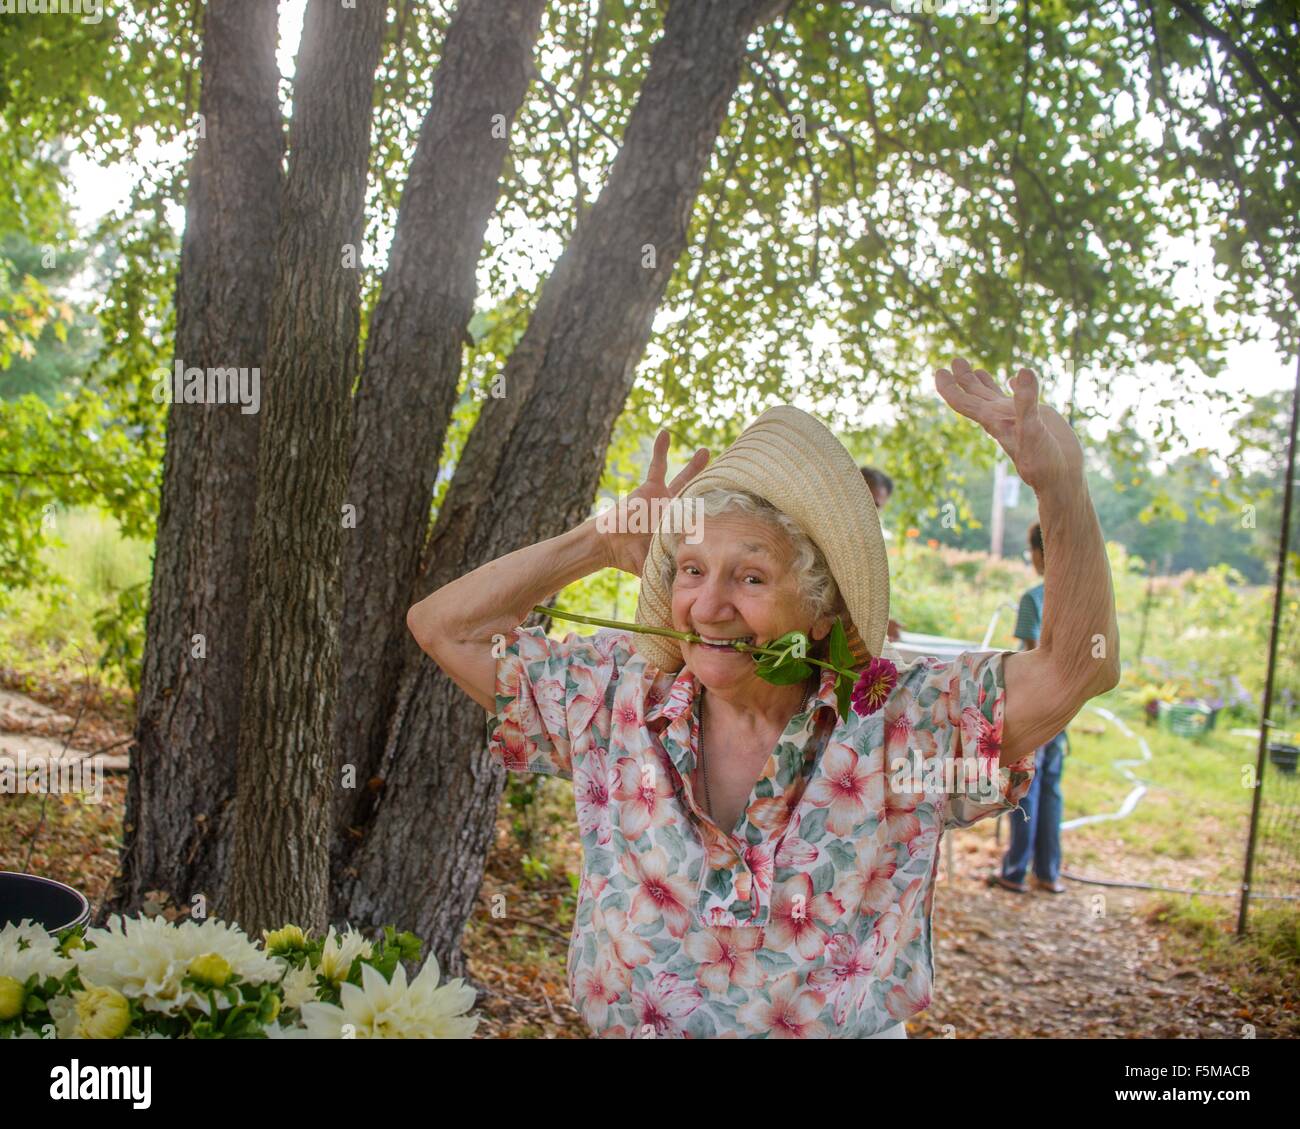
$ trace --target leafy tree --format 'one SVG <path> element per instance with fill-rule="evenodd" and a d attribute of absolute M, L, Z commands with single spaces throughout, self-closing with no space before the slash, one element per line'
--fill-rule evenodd
<path fill-rule="evenodd" d="M 298 530 L 283 561 L 285 609 L 301 611 L 312 568 L 324 612 L 284 636 L 303 654 L 340 652 L 339 766 L 356 766 L 364 790 L 335 797 L 332 916 L 407 923 L 429 936 L 448 969 L 459 970 L 459 928 L 472 905 L 500 785 L 481 749 L 481 716 L 411 648 L 394 609 L 468 567 L 585 517 L 598 488 L 616 485 L 648 431 L 669 425 L 685 444 L 723 445 L 763 405 L 801 395 L 904 484 L 897 514 L 934 516 L 951 500 L 967 522 L 981 516 L 990 450 L 962 421 L 936 414 L 928 373 L 958 350 L 996 371 L 1035 362 L 1067 411 L 1084 381 L 1104 388 L 1138 365 L 1164 365 L 1170 409 L 1188 395 L 1184 377 L 1221 371 L 1223 343 L 1251 316 L 1294 309 L 1294 77 L 1283 64 L 1295 36 L 1295 10 L 1267 1 L 1251 9 L 1072 0 L 1008 7 L 995 23 L 896 10 L 886 1 L 541 4 L 535 37 L 484 16 L 490 0 L 437 4 L 395 0 L 378 54 L 368 150 L 339 164 L 336 175 L 366 199 L 355 291 L 313 274 L 339 301 L 318 306 L 311 322 L 333 346 L 316 371 L 350 372 L 355 341 L 360 375 L 351 404 L 357 440 L 342 452 L 331 413 L 304 513 L 291 506 L 293 423 L 262 444 L 262 481 L 248 473 L 253 425 L 161 408 L 150 395 L 153 374 L 175 357 L 284 366 L 259 341 L 304 341 L 305 291 L 266 315 L 274 288 L 258 271 L 239 317 L 223 324 L 230 264 L 269 262 L 282 232 L 261 210 L 275 199 L 280 159 L 245 145 L 259 188 L 234 186 L 214 213 L 212 145 L 279 135 L 270 23 L 263 0 L 214 0 L 208 5 L 126 5 L 93 34 L 75 21 L 6 23 L 1 85 L 7 166 L 23 170 L 24 235 L 38 245 L 52 226 L 61 179 L 48 148 L 61 137 L 111 160 L 150 130 L 161 140 L 189 137 L 187 158 L 148 170 L 126 209 L 106 222 L 120 257 L 99 319 L 105 346 L 96 369 L 103 409 L 137 447 L 137 466 L 156 470 L 167 438 L 162 490 L 103 488 L 141 521 L 162 500 L 143 684 L 124 901 L 165 883 L 180 897 L 223 887 L 232 837 L 234 746 L 247 678 L 271 688 L 270 640 L 244 653 L 245 596 L 280 582 L 245 560 L 251 506 L 262 495 L 261 545 L 277 519 Z M 1219 328 L 1174 293 L 1178 242 L 1212 222 L 1231 289 Z M 298 692 L 276 716 L 269 692 L 256 697 L 263 742 L 318 772 L 322 724 L 333 724 L 333 688 L 318 703 Z M 537 77 L 495 111 L 515 128 L 470 152 L 454 125 L 522 57 Z M 192 112 L 223 85 L 257 111 L 200 137 Z M 49 418 L 33 463 L 11 468 L 60 497 Z M 362 522 L 335 553 L 334 492 L 341 470 Z M 217 661 L 195 666 L 181 646 L 200 617 L 216 623 Z M 498 76 L 479 75 L 456 30 L 483 23 L 481 57 L 506 60 Z M 85 109 L 81 83 L 106 70 L 107 108 Z M 504 375 L 505 398 L 465 396 L 470 382 Z M 189 202 L 184 246 L 165 220 L 168 204 Z M 328 215 L 303 225 L 303 245 L 319 245 Z M 1106 459 L 1117 484 L 1124 464 L 1123 439 Z M 339 568 L 346 599 L 339 624 L 331 617 Z M 303 87 L 293 88 L 294 115 L 313 112 Z M 285 280 L 303 262 L 280 248 Z M 9 423 L 32 427 L 30 406 Z"/>
<path fill-rule="evenodd" d="M 0 368 L 0 398 L 13 399 L 28 392 L 49 401 L 57 391 L 68 390 L 84 382 L 99 349 L 98 322 L 88 310 L 78 307 L 67 296 L 69 282 L 88 265 L 89 252 L 83 249 L 60 257 L 52 248 L 37 246 L 16 232 L 0 240 L 0 263 L 4 263 L 8 278 L 1 288 L 12 294 L 23 285 L 23 279 L 35 279 L 48 295 L 43 305 L 55 315 L 42 326 L 38 337 L 19 342 L 16 356 L 10 356 L 8 368 Z"/>

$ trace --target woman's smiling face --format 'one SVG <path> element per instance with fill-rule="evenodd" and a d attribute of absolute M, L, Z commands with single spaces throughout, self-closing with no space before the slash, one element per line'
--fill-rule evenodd
<path fill-rule="evenodd" d="M 698 543 L 679 542 L 676 555 L 676 570 L 672 590 L 673 627 L 712 639 L 741 639 L 759 647 L 789 632 L 802 629 L 814 641 L 828 633 L 832 621 L 825 617 L 814 622 L 801 601 L 797 578 L 791 570 L 794 553 L 787 536 L 764 521 L 738 513 L 727 512 L 702 518 Z M 729 647 L 682 642 L 683 661 L 707 689 L 743 691 L 749 685 L 758 693 L 771 693 L 772 686 L 757 676 L 753 657 Z"/>

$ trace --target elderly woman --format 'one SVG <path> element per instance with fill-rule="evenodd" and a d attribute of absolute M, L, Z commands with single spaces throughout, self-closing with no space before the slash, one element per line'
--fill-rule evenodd
<path fill-rule="evenodd" d="M 572 780 L 585 859 L 567 967 L 573 1001 L 594 1033 L 613 1037 L 905 1037 L 903 1021 L 929 1006 L 933 976 L 930 917 L 942 830 L 1014 808 L 1032 781 L 1035 748 L 1063 728 L 1087 700 L 1118 681 L 1118 635 L 1107 558 L 1085 483 L 1078 440 L 1058 413 L 1038 402 L 1036 377 L 1021 369 L 1011 397 L 960 358 L 935 376 L 944 399 L 996 437 L 1038 496 L 1041 521 L 1056 550 L 1047 573 L 1042 637 L 1033 651 L 969 653 L 945 664 L 928 658 L 897 669 L 880 657 L 888 615 L 888 571 L 874 503 L 853 458 L 821 424 L 793 408 L 771 408 L 707 469 L 703 450 L 666 486 L 667 434 L 660 433 L 647 479 L 618 512 L 622 516 L 678 497 L 700 520 L 690 534 L 670 518 L 653 527 L 591 518 L 570 532 L 499 558 L 440 589 L 412 608 L 407 621 L 421 646 L 490 715 L 491 749 L 510 770 L 550 773 Z M 662 635 L 610 629 L 557 641 L 521 624 L 534 605 L 588 574 L 611 565 L 642 577 L 637 623 Z M 807 682 L 765 679 L 738 641 L 760 648 L 794 630 L 806 633 L 808 658 L 826 663 L 835 619 L 844 626 L 854 668 L 881 675 L 877 709 L 837 710 L 836 671 L 815 664 Z"/>

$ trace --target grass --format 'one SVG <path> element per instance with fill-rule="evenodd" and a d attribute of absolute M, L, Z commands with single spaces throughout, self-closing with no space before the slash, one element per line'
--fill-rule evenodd
<path fill-rule="evenodd" d="M 1147 909 L 1147 920 L 1166 929 L 1169 945 L 1176 955 L 1195 957 L 1203 967 L 1224 977 L 1234 992 L 1248 998 L 1271 997 L 1280 1001 L 1294 996 L 1300 979 L 1300 914 L 1292 907 L 1261 907 L 1250 910 L 1247 935 L 1239 941 L 1236 936 L 1236 908 L 1207 903 L 1197 898 L 1163 898 L 1155 900 Z"/>
<path fill-rule="evenodd" d="M 0 651 L 8 668 L 39 676 L 82 675 L 86 664 L 94 667 L 104 649 L 94 632 L 95 613 L 115 605 L 119 591 L 149 579 L 152 547 L 144 542 L 122 537 L 113 519 L 93 510 L 78 509 L 59 515 L 55 534 L 42 551 L 42 561 L 61 580 L 41 590 L 0 591 Z M 104 675 L 106 681 L 115 682 L 114 674 Z"/>
<path fill-rule="evenodd" d="M 1255 766 L 1254 742 L 1228 733 L 1226 724 L 1195 742 L 1147 724 L 1146 714 L 1114 692 L 1102 702 L 1148 743 L 1153 759 L 1127 767 L 1150 788 L 1127 819 L 1087 825 L 1064 833 L 1065 867 L 1090 876 L 1236 894 L 1243 879 L 1252 797 L 1245 768 Z M 1235 938 L 1238 898 L 1155 893 L 1148 898 L 1145 912 L 1149 922 L 1164 927 L 1171 950 L 1221 975 L 1242 998 L 1290 999 L 1300 978 L 1300 905 L 1261 899 L 1251 903 L 1247 938 Z M 1070 728 L 1071 750 L 1064 773 L 1065 819 L 1118 809 L 1134 785 L 1122 776 L 1114 761 L 1140 757 L 1137 741 L 1085 708 Z M 1295 859 L 1300 856 L 1295 820 L 1263 820 L 1258 838 L 1252 888 L 1262 893 L 1295 894 Z M 1296 810 L 1297 786 L 1270 765 L 1264 776 L 1263 811 Z"/>
<path fill-rule="evenodd" d="M 1147 725 L 1142 711 L 1111 696 L 1101 700 L 1148 744 L 1153 759 L 1141 763 L 1138 742 L 1085 708 L 1070 730 L 1071 749 L 1063 780 L 1066 819 L 1118 809 L 1133 787 L 1113 762 L 1130 758 L 1140 762 L 1127 767 L 1149 787 L 1133 814 L 1126 819 L 1089 825 L 1066 832 L 1071 856 L 1091 862 L 1118 852 L 1134 860 L 1163 860 L 1182 864 L 1183 881 L 1171 884 L 1218 890 L 1236 890 L 1241 882 L 1252 798 L 1243 769 L 1254 764 L 1255 749 L 1246 741 L 1218 729 L 1196 742 Z M 1270 859 L 1300 854 L 1295 828 L 1282 827 L 1269 842 L 1269 855 L 1260 855 L 1253 885 L 1276 892 L 1291 892 L 1286 874 L 1267 864 Z M 1281 802 L 1295 803 L 1290 789 L 1275 770 L 1265 773 L 1265 807 Z M 1173 867 L 1156 868 L 1166 878 L 1173 876 Z M 1104 733 L 1089 732 L 1104 724 Z"/>

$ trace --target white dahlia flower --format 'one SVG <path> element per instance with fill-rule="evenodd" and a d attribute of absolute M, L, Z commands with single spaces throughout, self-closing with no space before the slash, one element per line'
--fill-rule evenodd
<path fill-rule="evenodd" d="M 302 1016 L 309 1038 L 455 1038 L 472 1036 L 479 1020 L 462 1015 L 474 1003 L 475 991 L 460 980 L 438 987 L 439 970 L 436 960 L 431 957 L 409 987 L 404 969 L 399 963 L 390 982 L 373 966 L 362 964 L 362 987 L 345 983 L 340 990 L 340 1005 L 312 1001 L 303 1005 Z"/>
<path fill-rule="evenodd" d="M 23 984 L 32 973 L 38 973 L 42 979 L 48 976 L 59 978 L 72 967 L 72 961 L 60 954 L 58 944 L 53 936 L 29 919 L 24 919 L 19 925 L 7 924 L 0 928 L 0 977 L 11 977 Z"/>
<path fill-rule="evenodd" d="M 289 967 L 281 984 L 284 1007 L 300 1009 L 304 1004 L 315 1001 L 317 997 L 315 982 L 317 973 L 307 962 L 300 968 Z"/>
<path fill-rule="evenodd" d="M 324 976 L 336 985 L 346 980 L 353 962 L 358 955 L 369 958 L 372 954 L 373 947 L 363 934 L 350 927 L 342 934 L 336 934 L 335 927 L 331 925 L 324 940 L 319 962 L 316 972 Z"/>
<path fill-rule="evenodd" d="M 190 920 L 174 926 L 161 918 L 135 917 L 128 919 L 113 914 L 106 929 L 90 929 L 86 934 L 87 949 L 77 950 L 75 957 L 84 984 L 114 988 L 125 996 L 139 999 L 146 1009 L 173 1016 L 189 1005 L 208 1012 L 207 994 L 183 986 L 182 981 L 195 958 L 212 954 L 222 957 L 234 972 L 252 984 L 280 978 L 281 966 L 265 954 L 234 924 L 212 920 L 199 923 Z"/>

